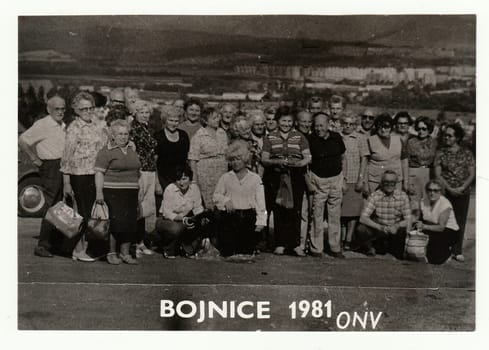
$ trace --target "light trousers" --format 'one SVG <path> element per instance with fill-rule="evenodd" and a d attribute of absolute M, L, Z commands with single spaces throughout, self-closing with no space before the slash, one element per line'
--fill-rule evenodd
<path fill-rule="evenodd" d="M 337 253 L 341 251 L 341 213 L 343 177 L 342 173 L 336 176 L 325 178 L 321 178 L 312 173 L 312 181 L 315 187 L 315 192 L 313 196 L 313 218 L 314 228 L 312 232 L 310 251 L 316 253 L 321 253 L 324 249 L 324 210 L 326 205 L 328 218 L 328 231 L 327 235 L 330 251 Z"/>

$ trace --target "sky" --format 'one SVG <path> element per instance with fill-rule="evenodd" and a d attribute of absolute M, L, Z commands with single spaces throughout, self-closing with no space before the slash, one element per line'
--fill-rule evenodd
<path fill-rule="evenodd" d="M 468 15 L 390 16 L 380 15 L 360 16 L 310 16 L 278 15 L 254 16 L 67 16 L 23 17 L 19 18 L 19 34 L 36 31 L 40 33 L 55 28 L 63 30 L 75 30 L 89 26 L 112 26 L 116 28 L 138 28 L 154 30 L 187 30 L 214 33 L 227 33 L 261 37 L 284 38 L 298 38 L 317 39 L 331 41 L 370 41 L 382 44 L 393 45 L 455 47 L 475 47 L 475 16 Z"/>

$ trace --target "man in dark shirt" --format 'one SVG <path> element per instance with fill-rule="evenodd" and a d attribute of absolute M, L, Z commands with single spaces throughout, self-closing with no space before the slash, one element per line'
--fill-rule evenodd
<path fill-rule="evenodd" d="M 346 149 L 342 139 L 341 135 L 333 131 L 329 130 L 329 117 L 323 113 L 315 114 L 314 123 L 314 134 L 309 139 L 312 159 L 310 176 L 314 191 L 313 202 L 314 229 L 311 239 L 311 244 L 310 251 L 313 256 L 321 256 L 324 248 L 324 228 L 323 217 L 325 204 L 327 201 L 328 225 L 328 240 L 330 253 L 333 257 L 340 258 L 345 258 L 341 251 L 341 229 L 340 224 L 343 181 L 344 154 Z"/>

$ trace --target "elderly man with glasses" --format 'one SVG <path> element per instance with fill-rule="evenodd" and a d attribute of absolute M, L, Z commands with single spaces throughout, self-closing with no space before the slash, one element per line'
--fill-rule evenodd
<path fill-rule="evenodd" d="M 410 203 L 409 198 L 405 192 L 395 188 L 398 181 L 398 176 L 396 172 L 391 170 L 386 170 L 382 176 L 380 187 L 370 195 L 360 217 L 360 223 L 357 228 L 355 235 L 355 240 L 351 247 L 355 250 L 359 250 L 369 256 L 375 256 L 376 253 L 382 254 L 389 253 L 401 260 L 404 253 L 404 244 L 406 236 L 406 232 L 410 231 L 412 223 Z"/>

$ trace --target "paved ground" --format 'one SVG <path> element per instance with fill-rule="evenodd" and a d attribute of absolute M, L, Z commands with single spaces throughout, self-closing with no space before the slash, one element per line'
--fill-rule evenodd
<path fill-rule="evenodd" d="M 350 252 L 346 259 L 278 257 L 270 254 L 261 254 L 253 262 L 243 263 L 224 262 L 218 259 L 200 260 L 183 259 L 165 260 L 159 255 L 144 257 L 138 266 L 110 266 L 106 262 L 82 263 L 63 257 L 48 259 L 38 258 L 32 254 L 36 241 L 40 220 L 19 218 L 18 285 L 18 329 L 103 330 L 306 330 L 316 331 L 337 330 L 473 330 L 475 326 L 475 254 L 474 201 L 472 201 L 464 249 L 467 260 L 464 264 L 452 261 L 442 266 L 395 260 L 389 256 L 370 258 Z M 198 316 L 191 318 L 160 318 L 160 303 L 162 299 L 204 301 L 214 300 L 219 304 L 224 300 L 245 301 L 270 301 L 270 319 L 214 318 L 198 322 Z M 327 315 L 328 306 L 323 306 L 314 318 L 310 310 L 303 319 L 298 308 L 296 319 L 292 318 L 290 303 L 300 300 L 330 302 L 331 314 Z M 247 306 L 246 313 L 253 309 Z"/>

